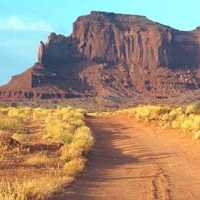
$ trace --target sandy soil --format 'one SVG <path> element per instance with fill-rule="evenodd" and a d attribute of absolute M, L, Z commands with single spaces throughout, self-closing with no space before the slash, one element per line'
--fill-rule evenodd
<path fill-rule="evenodd" d="M 56 199 L 63 200 L 135 200 L 200 200 L 200 146 L 199 141 L 195 141 L 190 138 L 180 134 L 176 131 L 154 126 L 139 122 L 133 119 L 130 119 L 125 116 L 111 116 L 109 117 L 91 117 L 87 119 L 87 123 L 92 129 L 96 138 L 96 144 L 89 157 L 88 167 L 85 171 L 70 188 L 66 188 L 65 192 Z"/>

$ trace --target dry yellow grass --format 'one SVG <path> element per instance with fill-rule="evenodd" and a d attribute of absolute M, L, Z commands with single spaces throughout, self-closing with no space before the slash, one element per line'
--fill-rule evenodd
<path fill-rule="evenodd" d="M 200 104 L 196 103 L 192 104 L 190 104 L 186 106 L 182 107 L 157 106 L 151 105 L 138 106 L 133 108 L 128 109 L 119 111 L 119 112 L 126 113 L 130 116 L 133 116 L 139 119 L 146 121 L 158 121 L 160 125 L 167 127 L 182 129 L 187 132 L 189 132 L 193 134 L 194 139 L 199 139 L 200 137 Z"/>
<path fill-rule="evenodd" d="M 46 166 L 52 163 L 52 161 L 45 152 L 40 152 L 38 153 L 37 153 L 33 155 L 32 155 L 25 160 L 24 163 L 24 164 L 29 165 L 45 166 Z"/>
<path fill-rule="evenodd" d="M 74 176 L 82 171 L 83 171 L 83 168 L 84 170 L 86 160 L 82 157 L 77 157 L 79 158 L 74 158 L 74 159 L 70 161 L 65 163 L 64 168 L 64 170 L 68 175 L 73 177 Z"/>
<path fill-rule="evenodd" d="M 19 120 L 15 118 L 10 118 L 6 116 L 0 115 L 0 130 L 13 131 L 19 131 L 23 130 L 23 123 Z"/>
<path fill-rule="evenodd" d="M 2 115 L 2 121 L 0 118 L 0 129 L 9 131 L 14 130 L 14 134 L 10 137 L 23 146 L 30 145 L 32 138 L 37 138 L 36 136 L 32 137 L 32 130 L 27 132 L 20 131 L 26 124 L 26 131 L 28 126 L 33 123 L 40 126 L 40 136 L 43 134 L 42 140 L 47 142 L 47 144 L 61 144 L 64 146 L 59 150 L 58 148 L 57 152 L 52 154 L 54 158 L 47 156 L 49 155 L 42 150 L 37 153 L 29 154 L 23 157 L 23 154 L 18 156 L 17 161 L 20 156 L 21 161 L 26 167 L 30 166 L 31 167 L 37 166 L 37 170 L 43 168 L 45 171 L 53 169 L 59 171 L 55 176 L 50 175 L 43 177 L 38 177 L 31 180 L 28 179 L 24 180 L 20 176 L 17 180 L 9 179 L 0 179 L 0 200 L 28 200 L 31 198 L 35 200 L 46 198 L 58 189 L 60 190 L 64 184 L 68 182 L 84 169 L 86 160 L 83 156 L 90 150 L 94 142 L 92 134 L 89 128 L 85 124 L 84 120 L 85 114 L 85 110 L 70 108 L 45 109 L 39 108 L 34 109 L 26 107 L 21 107 L 19 108 L 0 108 L 0 115 Z M 0 160 L 5 158 L 3 156 L 6 147 L 2 145 L 0 147 Z M 55 160 L 59 167 L 59 169 L 55 169 Z M 8 121 L 13 122 L 9 125 Z M 20 154 L 20 149 L 18 153 Z M 38 141 L 40 143 L 39 138 Z"/>
<path fill-rule="evenodd" d="M 38 200 L 42 200 L 47 198 L 51 196 L 53 192 L 54 192 L 62 188 L 63 185 L 68 183 L 72 181 L 72 179 L 67 176 L 60 176 L 62 175 L 57 176 L 47 175 L 49 176 L 28 180 L 17 180 L 17 179 L 13 181 L 1 180 L 0 183 L 0 199 L 3 200 L 31 200 L 29 199 Z"/>

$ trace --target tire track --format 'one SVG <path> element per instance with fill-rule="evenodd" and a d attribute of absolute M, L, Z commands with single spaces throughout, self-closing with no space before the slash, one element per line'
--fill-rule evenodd
<path fill-rule="evenodd" d="M 161 167 L 156 174 L 154 178 L 152 180 L 152 200 L 172 200 L 172 196 L 171 185 L 169 177 Z"/>

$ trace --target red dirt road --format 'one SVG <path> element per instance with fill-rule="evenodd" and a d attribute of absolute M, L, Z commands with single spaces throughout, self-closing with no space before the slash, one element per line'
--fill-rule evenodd
<path fill-rule="evenodd" d="M 199 141 L 195 141 L 190 138 L 183 137 L 174 131 L 169 130 L 158 127 L 146 125 L 144 123 L 140 123 L 133 119 L 129 119 L 124 116 L 111 116 L 109 117 L 91 117 L 86 120 L 88 124 L 94 132 L 96 139 L 96 144 L 89 157 L 88 167 L 85 171 L 70 188 L 67 188 L 65 194 L 63 194 L 57 199 L 74 200 L 200 200 L 200 146 Z"/>

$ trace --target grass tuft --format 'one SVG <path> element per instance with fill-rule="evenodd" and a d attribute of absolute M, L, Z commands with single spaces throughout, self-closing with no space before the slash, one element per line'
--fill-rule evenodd
<path fill-rule="evenodd" d="M 83 171 L 83 168 L 84 170 L 86 160 L 84 158 L 80 157 L 76 158 L 74 158 L 74 159 L 68 162 L 64 165 L 64 170 L 68 175 L 73 177 L 74 176 L 75 176 L 82 171 Z"/>

